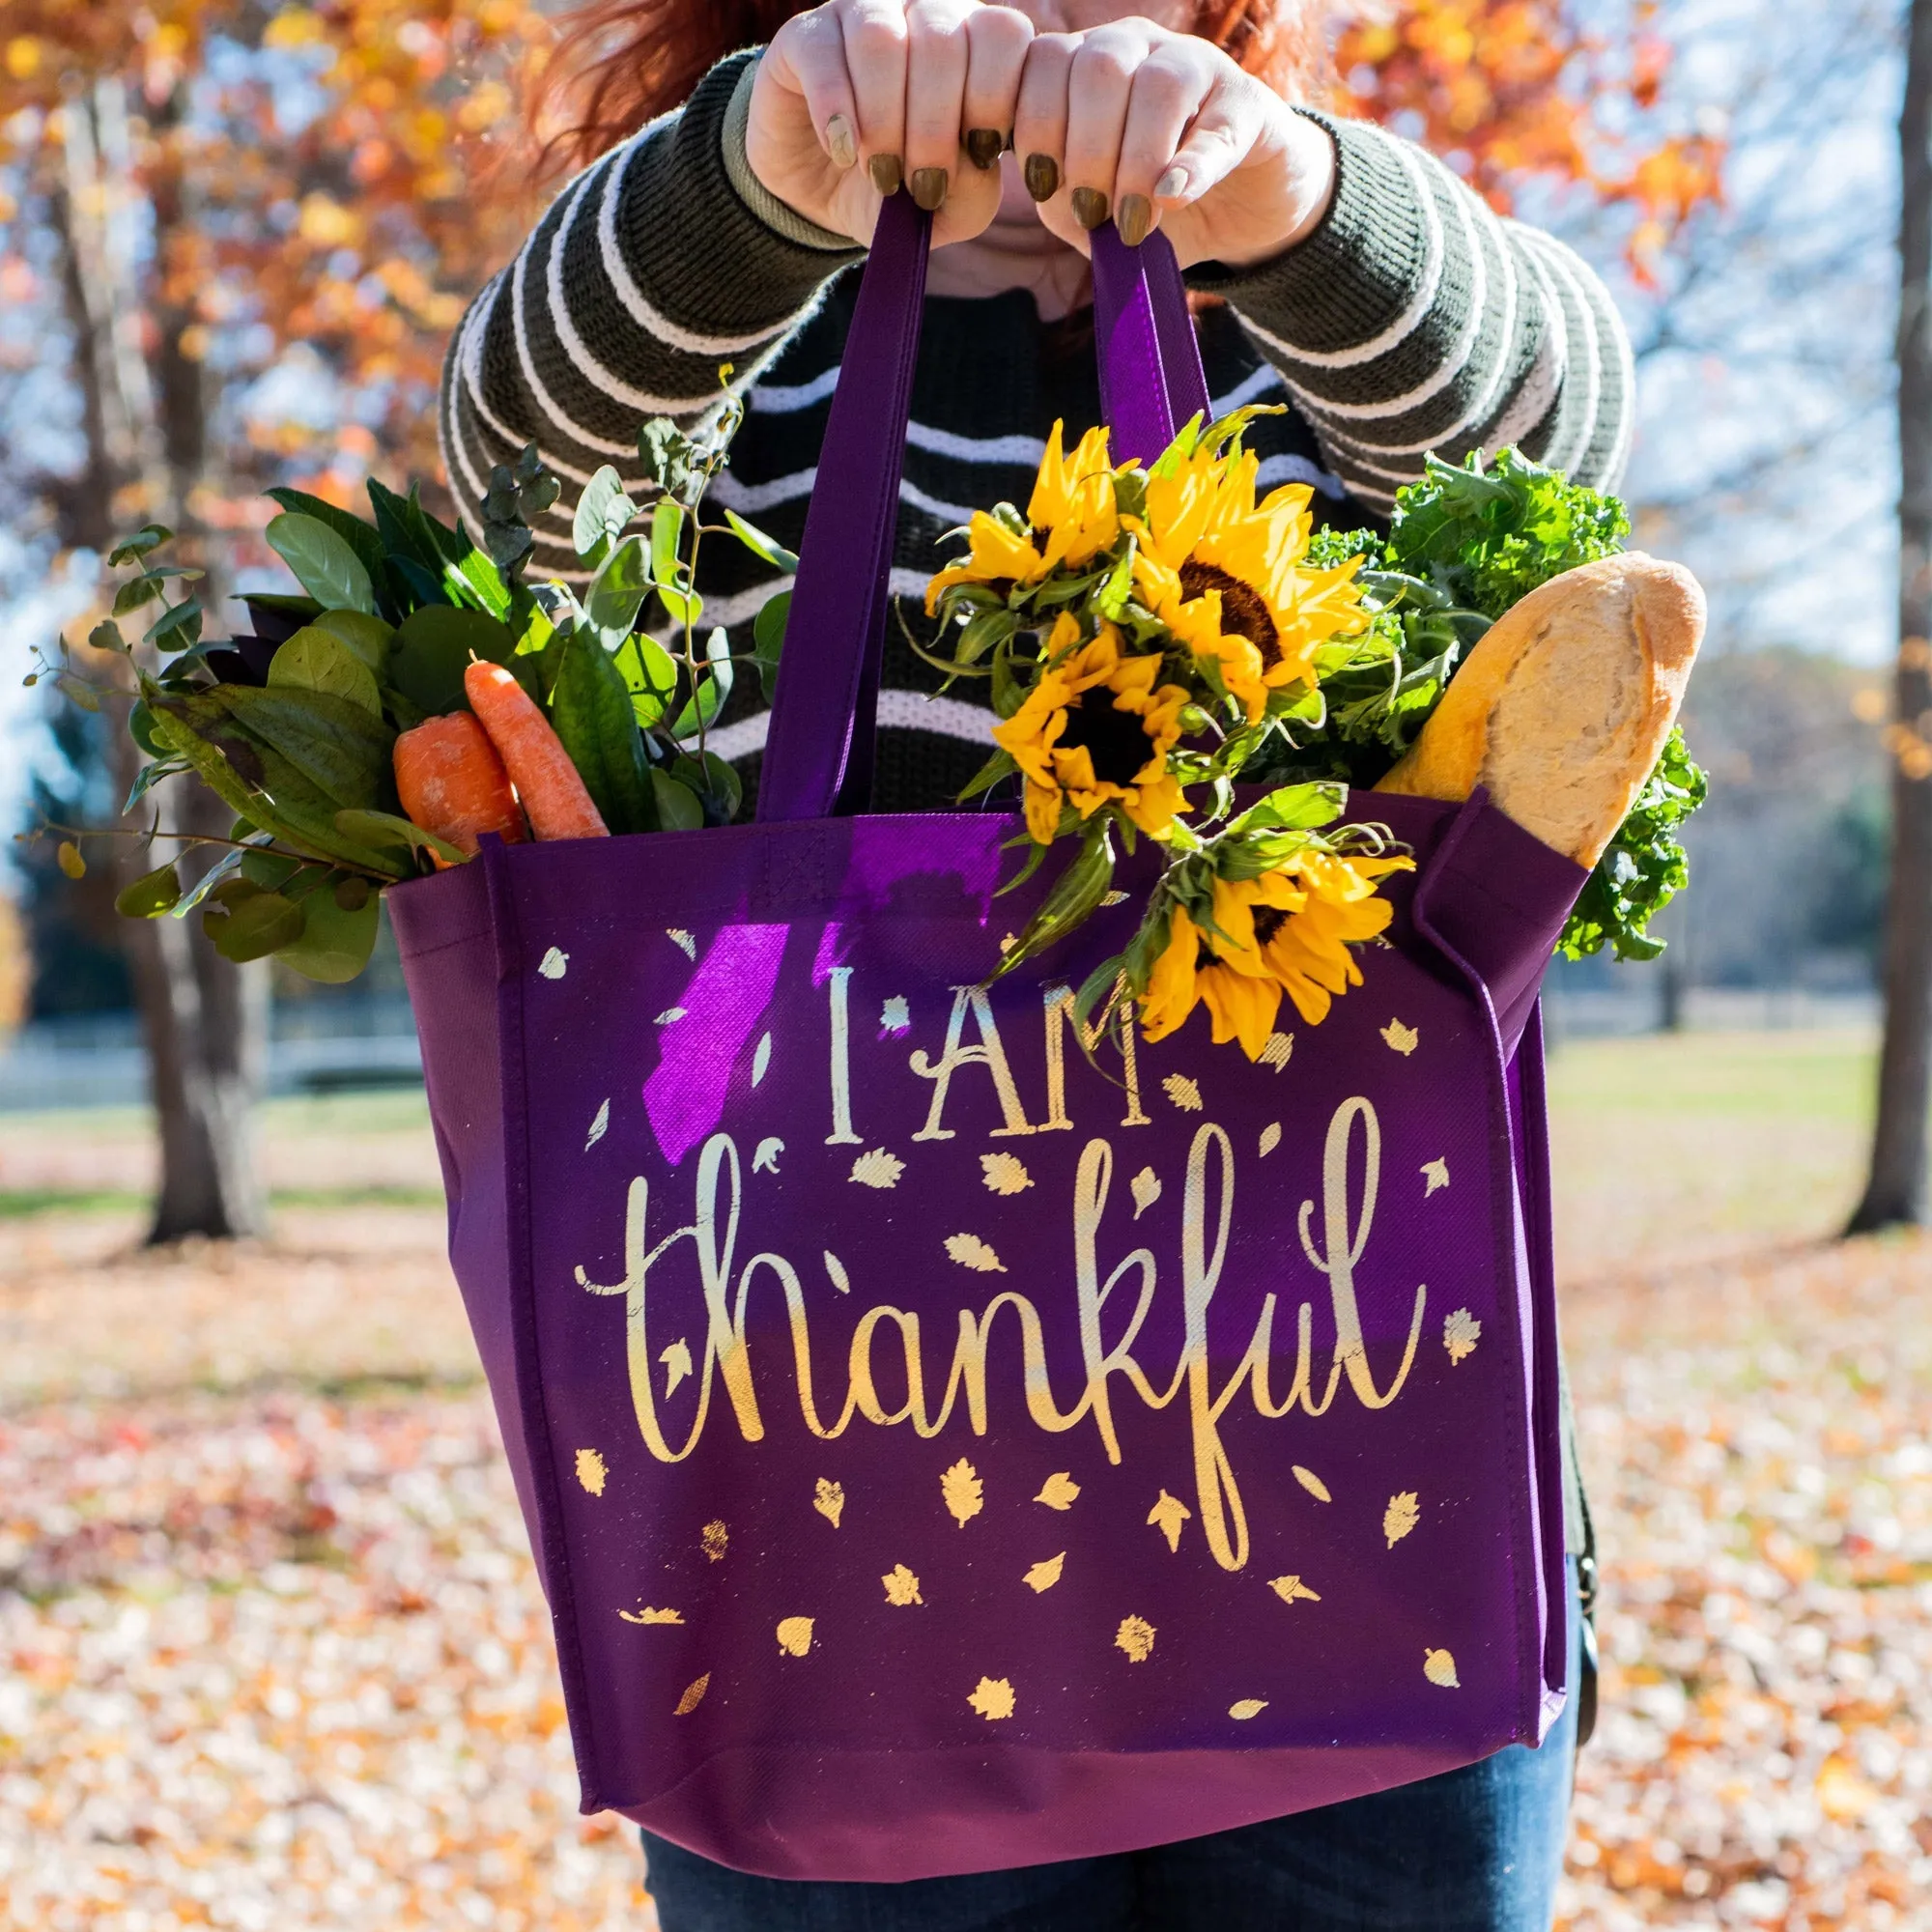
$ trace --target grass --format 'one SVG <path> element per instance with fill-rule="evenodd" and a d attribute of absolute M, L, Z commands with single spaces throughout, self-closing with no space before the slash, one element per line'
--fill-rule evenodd
<path fill-rule="evenodd" d="M 130 1213 L 147 1208 L 148 1197 L 136 1191 L 44 1188 L 0 1189 L 0 1221 L 31 1219 L 51 1214 Z M 367 1184 L 338 1187 L 280 1188 L 270 1190 L 270 1207 L 345 1209 L 362 1207 L 438 1207 L 443 1198 L 440 1190 L 426 1187 Z"/>

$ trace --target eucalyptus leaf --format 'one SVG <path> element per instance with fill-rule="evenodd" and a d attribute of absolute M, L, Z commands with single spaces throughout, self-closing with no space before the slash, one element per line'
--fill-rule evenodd
<path fill-rule="evenodd" d="M 259 892 L 230 907 L 203 911 L 203 930 L 223 957 L 238 965 L 266 957 L 301 936 L 307 919 L 302 905 L 275 892 Z"/>
<path fill-rule="evenodd" d="M 574 547 L 581 557 L 602 557 L 621 537 L 638 511 L 626 494 L 618 471 L 608 463 L 597 469 L 584 487 L 576 509 L 573 527 Z"/>
<path fill-rule="evenodd" d="M 135 776 L 122 809 L 124 815 L 132 811 L 135 806 L 156 786 L 166 780 L 194 769 L 185 759 L 166 753 L 142 766 Z"/>
<path fill-rule="evenodd" d="M 276 957 L 291 969 L 321 984 L 340 984 L 353 980 L 365 969 L 373 952 L 381 923 L 381 896 L 366 889 L 366 881 L 353 880 L 364 888 L 358 902 L 345 906 L 341 886 L 328 881 L 302 900 L 304 920 L 302 932 L 277 949 Z"/>
<path fill-rule="evenodd" d="M 762 605 L 753 621 L 754 655 L 764 696 L 768 703 L 773 697 L 793 592 L 786 590 L 775 594 Z"/>
<path fill-rule="evenodd" d="M 389 791 L 390 757 L 395 732 L 382 721 L 347 699 L 320 691 L 217 686 L 216 693 L 236 722 L 261 744 L 278 753 L 337 809 L 379 808 Z"/>
<path fill-rule="evenodd" d="M 650 564 L 642 542 L 635 535 L 618 542 L 598 571 L 582 598 L 587 621 L 612 645 L 631 633 L 651 584 Z"/>
<path fill-rule="evenodd" d="M 183 896 L 183 886 L 176 865 L 171 862 L 130 882 L 116 895 L 115 909 L 124 916 L 138 918 L 157 918 L 170 911 Z"/>
<path fill-rule="evenodd" d="M 117 618 L 129 614 L 160 597 L 164 588 L 164 580 L 157 575 L 142 574 L 121 584 L 117 590 L 112 608 L 113 615 Z"/>
<path fill-rule="evenodd" d="M 662 589 L 678 589 L 682 582 L 679 553 L 685 515 L 679 502 L 662 497 L 653 507 L 650 526 L 650 569 L 652 581 Z"/>
<path fill-rule="evenodd" d="M 788 573 L 796 572 L 799 565 L 799 556 L 728 508 L 724 513 L 728 526 L 747 549 L 774 567 Z"/>
<path fill-rule="evenodd" d="M 626 639 L 613 659 L 629 692 L 634 713 L 641 728 L 649 729 L 660 722 L 675 696 L 680 673 L 678 665 L 662 643 L 646 634 L 639 633 Z"/>
<path fill-rule="evenodd" d="M 124 540 L 109 552 L 108 562 L 112 567 L 139 560 L 163 544 L 172 540 L 175 533 L 167 526 L 152 522 L 133 535 Z"/>
<path fill-rule="evenodd" d="M 333 632 L 317 625 L 303 628 L 280 645 L 270 663 L 267 680 L 268 688 L 314 691 L 342 698 L 380 720 L 383 705 L 375 674 L 365 661 Z"/>
<path fill-rule="evenodd" d="M 710 675 L 699 679 L 693 696 L 684 707 L 672 726 L 672 735 L 682 741 L 693 737 L 701 729 L 708 731 L 723 710 L 733 687 L 734 668 L 731 659 L 728 634 L 720 626 L 710 633 L 706 645 L 706 659 L 710 668 Z"/>
<path fill-rule="evenodd" d="M 203 625 L 203 608 L 198 598 L 190 597 L 166 611 L 147 632 L 147 641 L 162 652 L 182 651 L 200 642 Z"/>
<path fill-rule="evenodd" d="M 335 530 L 310 514 L 287 512 L 271 520 L 265 530 L 266 541 L 285 561 L 305 590 L 327 610 L 345 609 L 375 614 L 373 584 L 368 571 L 353 547 Z"/>
<path fill-rule="evenodd" d="M 668 831 L 700 830 L 704 823 L 703 808 L 696 792 L 662 770 L 654 769 L 650 774 L 661 828 Z"/>

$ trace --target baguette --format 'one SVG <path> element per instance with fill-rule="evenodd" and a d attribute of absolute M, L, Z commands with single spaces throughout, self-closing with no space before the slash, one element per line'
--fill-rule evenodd
<path fill-rule="evenodd" d="M 1512 608 L 1472 649 L 1408 753 L 1375 789 L 1450 801 L 1464 799 L 1481 783 L 1500 810 L 1539 839 L 1588 868 L 1608 845 L 1657 761 L 1678 711 L 1705 625 L 1704 593 L 1689 571 L 1636 552 L 1594 561 L 1551 581 Z"/>

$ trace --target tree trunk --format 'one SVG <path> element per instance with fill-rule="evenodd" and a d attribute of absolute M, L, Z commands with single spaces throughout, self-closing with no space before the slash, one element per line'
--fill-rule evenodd
<path fill-rule="evenodd" d="M 1926 1208 L 1927 1118 L 1932 1099 L 1932 0 L 1911 0 L 1906 84 L 1900 121 L 1901 194 L 1897 410 L 1901 466 L 1899 649 L 1896 670 L 1891 786 L 1893 825 L 1883 971 L 1885 1016 L 1871 1167 L 1865 1193 L 1849 1225 L 1850 1234 L 1924 1221 Z"/>
<path fill-rule="evenodd" d="M 120 489 L 138 483 L 149 515 L 195 539 L 187 505 L 205 462 L 205 416 L 200 367 L 184 352 L 183 335 L 192 317 L 173 304 L 147 299 L 136 264 L 128 119 L 118 81 L 104 81 L 68 108 L 67 175 L 55 199 L 89 452 L 83 483 L 63 501 L 64 540 L 104 553 L 114 533 L 112 501 Z M 124 935 L 145 1037 L 160 1156 L 160 1180 L 149 1240 L 158 1243 L 195 1235 L 218 1238 L 260 1234 L 265 1224 L 265 1203 L 255 1161 L 253 1121 L 265 1071 L 268 989 L 265 967 L 237 968 L 217 955 L 190 922 L 167 918 L 127 923 Z M 227 834 L 230 816 L 213 796 L 177 781 L 149 796 L 162 830 Z M 153 199 L 154 247 L 162 262 L 185 214 L 165 170 Z M 118 718 L 109 757 L 124 794 L 141 760 Z M 119 867 L 129 879 L 158 862 L 151 849 L 129 840 Z M 157 326 L 153 363 L 141 352 L 138 332 L 144 313 Z M 154 128 L 165 141 L 170 112 L 163 108 Z"/>

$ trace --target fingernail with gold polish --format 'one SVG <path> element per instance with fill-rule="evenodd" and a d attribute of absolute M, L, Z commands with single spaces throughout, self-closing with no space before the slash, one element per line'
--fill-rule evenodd
<path fill-rule="evenodd" d="M 964 145 L 969 157 L 977 168 L 982 171 L 988 170 L 996 165 L 1004 146 L 1004 137 L 997 128 L 974 128 L 966 133 Z"/>
<path fill-rule="evenodd" d="M 849 169 L 856 163 L 857 154 L 852 128 L 848 120 L 843 115 L 835 115 L 827 122 L 826 132 L 829 153 L 836 166 L 843 170 Z"/>
<path fill-rule="evenodd" d="M 1060 180 L 1059 166 L 1052 156 L 1042 154 L 1034 154 L 1027 157 L 1023 170 L 1024 181 L 1028 191 L 1036 202 L 1043 202 L 1051 198 L 1057 191 Z"/>
<path fill-rule="evenodd" d="M 1149 198 L 1136 192 L 1121 197 L 1115 215 L 1116 225 L 1122 240 L 1129 246 L 1137 246 L 1145 240 L 1152 222 L 1152 209 Z"/>
<path fill-rule="evenodd" d="M 946 200 L 949 185 L 949 171 L 943 168 L 927 167 L 915 170 L 911 176 L 910 187 L 913 200 L 918 207 L 928 213 L 937 212 Z"/>
<path fill-rule="evenodd" d="M 902 162 L 898 155 L 881 154 L 872 156 L 867 168 L 874 186 L 882 196 L 889 197 L 897 192 L 903 182 Z"/>
<path fill-rule="evenodd" d="M 1082 185 L 1073 189 L 1071 197 L 1072 213 L 1081 226 L 1090 231 L 1096 229 L 1107 220 L 1109 213 L 1109 197 L 1103 191 Z"/>

